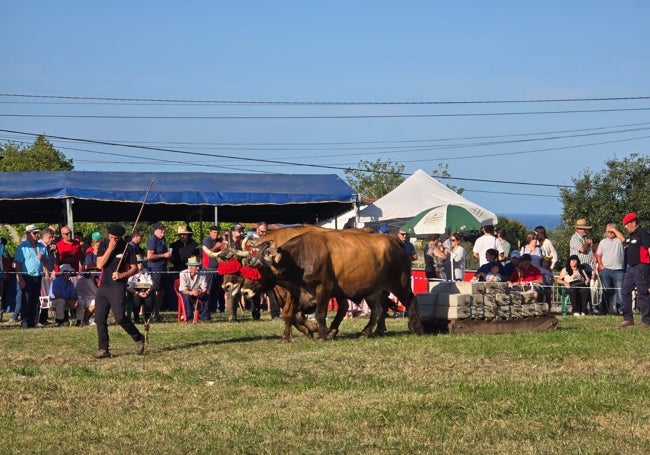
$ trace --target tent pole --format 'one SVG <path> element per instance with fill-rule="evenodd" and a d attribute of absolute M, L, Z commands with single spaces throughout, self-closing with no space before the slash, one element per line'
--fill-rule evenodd
<path fill-rule="evenodd" d="M 74 203 L 74 199 L 70 198 L 66 198 L 66 225 L 70 228 L 71 232 L 71 238 L 73 238 L 74 232 L 74 227 L 73 212 L 72 207 Z"/>
<path fill-rule="evenodd" d="M 218 227 L 218 206 L 214 206 L 214 225 L 217 225 Z"/>

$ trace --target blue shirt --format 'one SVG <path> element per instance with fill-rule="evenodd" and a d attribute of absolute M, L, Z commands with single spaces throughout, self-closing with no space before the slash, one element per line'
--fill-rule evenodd
<path fill-rule="evenodd" d="M 147 241 L 146 247 L 147 251 L 153 251 L 154 254 L 163 254 L 169 251 L 168 250 L 164 237 L 160 239 L 154 235 L 152 235 Z M 168 262 L 168 258 L 159 258 L 161 259 L 147 260 L 147 267 L 152 271 L 167 271 Z"/>
<path fill-rule="evenodd" d="M 21 264 L 22 273 L 25 274 L 36 277 L 43 275 L 43 265 L 38 257 L 38 253 L 42 254 L 45 259 L 49 258 L 47 247 L 42 242 L 37 242 L 35 247 L 27 240 L 25 240 L 17 247 L 14 261 Z"/>
<path fill-rule="evenodd" d="M 54 281 L 52 282 L 52 286 L 50 294 L 50 298 L 60 298 L 66 300 L 70 300 L 76 293 L 76 291 L 73 283 L 70 279 L 66 280 L 62 275 L 56 277 Z"/>

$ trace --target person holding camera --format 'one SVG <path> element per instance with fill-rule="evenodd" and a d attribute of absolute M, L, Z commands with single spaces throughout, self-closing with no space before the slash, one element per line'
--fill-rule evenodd
<path fill-rule="evenodd" d="M 593 251 L 593 241 L 588 235 L 593 226 L 588 225 L 588 224 L 586 219 L 578 219 L 574 225 L 575 231 L 570 240 L 569 246 L 570 250 L 569 255 L 577 255 L 580 261 L 580 263 L 591 279 L 595 278 L 595 274 L 596 266 Z"/>

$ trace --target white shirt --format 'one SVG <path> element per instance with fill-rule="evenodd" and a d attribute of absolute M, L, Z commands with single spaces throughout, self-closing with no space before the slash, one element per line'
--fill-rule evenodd
<path fill-rule="evenodd" d="M 485 254 L 488 249 L 495 249 L 501 254 L 504 252 L 502 243 L 494 235 L 484 234 L 476 240 L 473 249 L 473 253 L 478 254 L 479 258 L 480 267 L 488 262 L 486 258 Z"/>

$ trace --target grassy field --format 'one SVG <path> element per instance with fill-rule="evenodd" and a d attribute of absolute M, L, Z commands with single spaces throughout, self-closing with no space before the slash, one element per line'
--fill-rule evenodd
<path fill-rule="evenodd" d="M 0 453 L 262 454 L 460 453 L 527 454 L 650 454 L 650 330 L 613 328 L 619 319 L 612 316 L 579 318 L 560 317 L 559 329 L 542 333 L 516 333 L 501 335 L 410 335 L 404 319 L 388 320 L 389 337 L 362 339 L 355 338 L 367 320 L 344 320 L 339 338 L 332 342 L 318 342 L 296 335 L 293 343 L 280 343 L 282 323 L 270 321 L 266 313 L 262 322 L 191 324 L 163 323 L 152 325 L 146 356 L 135 356 L 133 343 L 118 326 L 110 326 L 112 359 L 95 360 L 96 333 L 93 327 L 72 327 L 23 330 L 0 323 L 2 393 L 0 427 L 3 436 Z"/>

